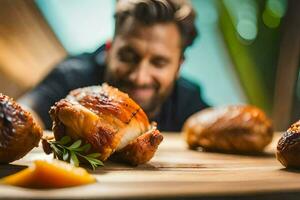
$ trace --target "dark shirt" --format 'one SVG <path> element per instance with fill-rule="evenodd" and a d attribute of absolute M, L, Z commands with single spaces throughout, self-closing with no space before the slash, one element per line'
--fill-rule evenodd
<path fill-rule="evenodd" d="M 42 82 L 37 85 L 34 89 L 23 96 L 19 101 L 19 102 L 28 106 L 36 112 L 44 122 L 47 129 L 51 129 L 52 123 L 48 112 L 50 108 L 54 103 L 63 98 L 69 93 L 69 91 L 77 88 L 94 85 L 99 85 L 103 83 L 104 71 L 106 67 L 104 59 L 105 55 L 105 46 L 103 45 L 93 53 L 89 54 L 86 53 L 78 56 L 72 56 L 67 58 L 56 66 L 45 78 Z M 176 82 L 173 90 L 171 94 L 163 104 L 159 114 L 153 119 L 149 119 L 157 122 L 159 130 L 164 131 L 180 131 L 185 120 L 194 113 L 209 106 L 201 99 L 199 86 L 181 77 Z"/>

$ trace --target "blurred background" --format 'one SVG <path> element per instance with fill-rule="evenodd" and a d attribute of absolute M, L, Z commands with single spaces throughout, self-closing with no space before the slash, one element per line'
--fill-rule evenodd
<path fill-rule="evenodd" d="M 191 0 L 193 5 L 198 14 L 197 23 L 200 35 L 194 45 L 187 51 L 186 60 L 181 71 L 183 76 L 201 85 L 203 96 L 208 103 L 214 106 L 245 103 L 253 104 L 263 109 L 273 119 L 276 130 L 286 129 L 290 123 L 300 118 L 300 83 L 299 79 L 300 31 L 300 1 L 293 0 Z M 0 0 L 0 92 L 16 98 L 36 85 L 57 63 L 68 55 L 76 55 L 86 52 L 92 52 L 107 40 L 111 39 L 114 29 L 114 21 L 113 17 L 115 1 L 101 0 Z"/>

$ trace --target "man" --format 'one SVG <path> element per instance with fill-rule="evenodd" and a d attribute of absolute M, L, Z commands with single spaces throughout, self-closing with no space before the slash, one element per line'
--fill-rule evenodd
<path fill-rule="evenodd" d="M 185 120 L 192 114 L 208 106 L 200 97 L 200 90 L 198 86 L 180 77 L 179 78 L 180 66 L 184 60 L 184 53 L 187 47 L 192 44 L 197 35 L 197 31 L 194 23 L 195 13 L 189 2 L 182 0 L 121 0 L 117 2 L 115 17 L 115 31 L 113 41 L 110 43 L 102 46 L 92 54 L 85 54 L 67 58 L 61 63 L 35 88 L 19 100 L 20 103 L 32 109 L 39 117 L 43 122 L 47 128 L 51 128 L 51 122 L 48 112 L 50 108 L 54 103 L 67 95 L 70 90 L 81 87 L 100 84 L 106 82 L 129 94 L 144 110 L 147 114 L 150 120 L 158 122 L 158 128 L 162 131 L 180 131 Z"/>

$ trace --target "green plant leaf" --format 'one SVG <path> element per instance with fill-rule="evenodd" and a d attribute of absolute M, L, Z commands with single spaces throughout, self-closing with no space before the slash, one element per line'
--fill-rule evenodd
<path fill-rule="evenodd" d="M 63 160 L 66 161 L 68 161 L 69 157 L 69 154 L 67 150 L 66 152 L 64 152 L 63 156 Z"/>
<path fill-rule="evenodd" d="M 54 151 L 56 155 L 61 156 L 63 155 L 63 152 L 57 147 L 53 144 L 50 144 L 50 146 Z"/>
<path fill-rule="evenodd" d="M 81 140 L 79 140 L 75 141 L 71 146 L 67 147 L 71 150 L 78 149 L 76 148 L 80 147 L 81 143 Z"/>
<path fill-rule="evenodd" d="M 79 161 L 75 153 L 71 151 L 70 153 L 71 155 L 71 160 L 74 165 L 74 166 L 78 167 L 79 165 Z"/>
<path fill-rule="evenodd" d="M 99 153 L 94 153 L 86 155 L 87 157 L 96 158 L 100 157 L 102 155 Z"/>
<path fill-rule="evenodd" d="M 80 152 L 86 152 L 90 150 L 91 146 L 89 143 L 86 143 L 86 144 L 76 149 L 74 149 L 75 151 Z"/>
<path fill-rule="evenodd" d="M 62 145 L 68 144 L 71 140 L 72 139 L 68 136 L 65 136 L 61 138 L 58 142 Z"/>
<path fill-rule="evenodd" d="M 104 166 L 103 162 L 97 159 L 93 158 L 87 158 L 87 159 L 89 162 L 94 164 L 98 166 L 99 165 L 100 166 Z"/>
<path fill-rule="evenodd" d="M 71 140 L 70 136 L 65 136 L 67 137 L 63 137 L 60 141 L 48 141 L 49 144 L 53 151 L 54 158 L 66 161 L 66 162 L 70 162 L 76 166 L 79 166 L 80 163 L 78 157 L 79 156 L 86 160 L 91 166 L 94 171 L 97 167 L 101 166 L 105 166 L 104 165 L 102 161 L 97 159 L 102 154 L 98 153 L 92 153 L 87 155 L 84 153 L 86 153 L 90 150 L 91 146 L 89 143 L 87 143 L 81 146 L 82 142 L 83 141 L 79 140 L 75 141 L 72 145 L 68 146 L 66 146 Z"/>

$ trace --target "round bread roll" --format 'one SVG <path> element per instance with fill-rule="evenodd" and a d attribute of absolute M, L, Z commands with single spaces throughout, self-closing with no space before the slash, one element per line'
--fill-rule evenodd
<path fill-rule="evenodd" d="M 34 121 L 30 113 L 24 110 L 12 99 L 7 96 L 0 93 L 0 163 L 9 163 L 19 159 L 26 155 L 31 149 L 38 146 L 40 139 L 42 135 L 42 129 Z"/>
<path fill-rule="evenodd" d="M 185 123 L 183 129 L 183 133 L 186 141 L 191 149 L 196 149 L 197 147 L 201 147 L 207 151 L 216 151 L 220 152 L 253 154 L 261 152 L 272 141 L 273 133 L 271 122 L 261 110 L 255 107 L 246 105 L 237 105 L 233 106 L 214 108 L 209 108 L 192 115 Z"/>
<path fill-rule="evenodd" d="M 294 168 L 300 168 L 300 121 L 299 121 L 295 123 L 282 135 L 282 136 L 279 141 L 277 147 L 277 151 L 276 156 L 280 163 L 281 162 L 285 167 Z"/>

